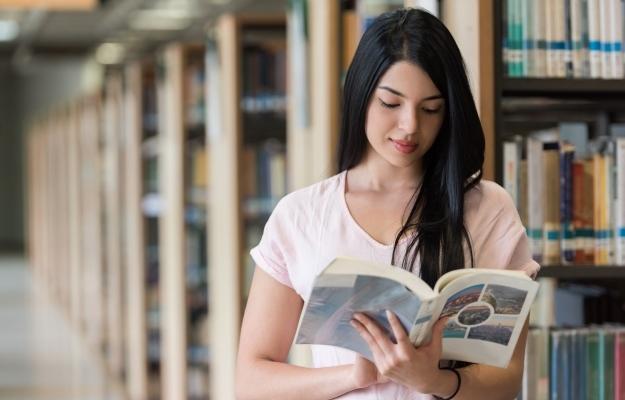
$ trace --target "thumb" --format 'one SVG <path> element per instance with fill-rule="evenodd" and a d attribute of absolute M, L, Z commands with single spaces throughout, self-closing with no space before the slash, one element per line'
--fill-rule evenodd
<path fill-rule="evenodd" d="M 432 329 L 432 335 L 430 345 L 434 346 L 437 348 L 442 348 L 442 340 L 443 332 L 449 318 L 450 317 L 443 317 L 438 320 L 434 325 Z"/>

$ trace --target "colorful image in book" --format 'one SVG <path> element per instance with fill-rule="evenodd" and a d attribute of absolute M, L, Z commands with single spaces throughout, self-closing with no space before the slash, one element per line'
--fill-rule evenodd
<path fill-rule="evenodd" d="M 443 331 L 443 338 L 464 338 L 468 329 L 459 325 L 453 318 L 449 319 Z"/>
<path fill-rule="evenodd" d="M 515 315 L 520 313 L 527 295 L 527 291 L 503 285 L 488 284 L 480 301 L 487 302 L 493 306 L 495 314 L 506 314 Z"/>
<path fill-rule="evenodd" d="M 348 348 L 361 354 L 368 359 L 374 360 L 368 346 L 350 323 L 355 312 L 363 312 L 373 319 L 390 334 L 391 330 L 385 314 L 386 309 L 392 310 L 397 316 L 407 331 L 416 318 L 421 304 L 420 300 L 399 283 L 389 279 L 363 275 L 354 280 L 352 275 L 333 275 L 330 280 L 322 286 L 314 286 L 305 311 L 306 315 L 299 329 L 297 343 L 311 343 L 331 345 Z"/>
<path fill-rule="evenodd" d="M 474 339 L 496 343 L 503 345 L 507 345 L 512 334 L 516 321 L 516 317 L 500 316 L 493 316 L 489 322 L 470 329 L 468 336 L 469 339 Z"/>
<path fill-rule="evenodd" d="M 454 315 L 467 305 L 478 301 L 483 289 L 484 285 L 480 284 L 466 288 L 460 291 L 449 297 L 445 305 L 441 314 L 441 317 Z"/>
<path fill-rule="evenodd" d="M 468 305 L 460 311 L 457 317 L 459 324 L 466 326 L 474 326 L 479 325 L 487 321 L 493 313 L 493 309 L 491 305 L 487 303 L 483 302 L 477 302 Z"/>

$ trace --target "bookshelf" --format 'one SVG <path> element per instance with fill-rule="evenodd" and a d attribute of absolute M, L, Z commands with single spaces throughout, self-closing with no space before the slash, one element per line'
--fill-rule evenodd
<path fill-rule="evenodd" d="M 625 371 L 619 371 L 615 364 L 599 360 L 598 354 L 618 354 L 619 348 L 615 341 L 622 333 L 622 325 L 625 321 L 623 291 L 625 268 L 613 260 L 597 260 L 594 253 L 599 246 L 594 234 L 576 241 L 573 262 L 565 252 L 571 248 L 562 241 L 555 259 L 544 252 L 538 256 L 544 256 L 538 277 L 541 283 L 541 290 L 532 313 L 531 326 L 526 355 L 526 369 L 521 398 L 558 398 L 577 392 L 584 398 L 610 397 L 616 392 L 610 382 L 617 380 L 625 381 Z M 505 7 L 515 2 L 493 2 L 495 44 L 494 49 L 494 86 L 495 162 L 496 180 L 504 186 L 509 178 L 508 163 L 504 168 L 505 152 L 504 145 L 517 141 L 523 154 L 532 151 L 526 143 L 537 135 L 536 131 L 557 130 L 558 138 L 544 141 L 560 141 L 574 125 L 588 136 L 589 141 L 609 135 L 615 125 L 625 122 L 625 85 L 623 79 L 609 79 L 589 78 L 565 68 L 558 72 L 553 66 L 539 77 L 537 72 L 523 74 L 513 73 L 504 62 L 504 47 L 510 52 L 510 42 L 502 43 L 504 36 L 510 37 L 507 27 L 511 17 Z M 583 193 L 572 199 L 561 188 L 557 223 L 566 222 L 572 201 L 588 204 Z M 537 215 L 535 208 L 524 206 L 521 201 L 519 209 L 532 239 L 531 214 Z M 579 182 L 579 178 L 560 174 L 563 165 L 551 171 L 559 182 Z M 594 259 L 581 262 L 578 256 L 580 243 L 585 243 L 584 253 L 589 246 Z M 581 154 L 572 163 L 597 163 Z M 599 199 L 597 189 L 591 187 L 587 190 L 593 195 L 593 203 Z M 518 187 L 531 186 L 519 173 L 520 180 Z M 587 171 L 595 182 L 600 175 L 595 171 Z M 562 149 L 558 159 L 563 163 L 567 154 Z M 544 219 L 552 221 L 554 213 L 552 208 Z M 597 217 L 595 205 L 590 214 L 595 222 Z M 548 146 L 546 142 L 542 147 L 544 161 Z M 567 29 L 565 24 L 547 29 Z M 559 235 L 568 239 L 568 235 L 563 229 Z M 535 7 L 548 3 L 529 2 Z M 521 50 L 512 44 L 512 52 Z M 553 190 L 545 197 L 553 199 Z M 552 204 L 544 200 L 546 209 Z M 570 62 L 578 66 L 578 59 Z M 532 168 L 527 160 L 528 171 Z M 601 2 L 603 7 L 610 2 Z M 578 208 L 577 215 L 582 215 Z"/>
<path fill-rule="evenodd" d="M 209 89 L 218 90 L 219 95 L 208 97 L 209 123 L 209 180 L 218 190 L 210 191 L 209 230 L 209 264 L 219 266 L 209 270 L 209 303 L 212 311 L 209 320 L 211 342 L 214 348 L 211 354 L 220 366 L 210 377 L 211 398 L 234 398 L 234 370 L 240 324 L 253 269 L 250 263 L 249 250 L 259 239 L 265 222 L 277 201 L 286 192 L 286 148 L 287 144 L 286 87 L 286 21 L 284 15 L 242 15 L 228 14 L 219 17 L 208 55 L 207 82 Z"/>

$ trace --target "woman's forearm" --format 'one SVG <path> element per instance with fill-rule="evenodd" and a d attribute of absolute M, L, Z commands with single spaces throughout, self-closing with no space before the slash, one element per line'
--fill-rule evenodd
<path fill-rule="evenodd" d="M 483 398 L 507 400 L 514 399 L 519 391 L 522 379 L 522 368 L 512 364 L 506 369 L 499 368 L 483 365 L 476 364 L 457 370 L 460 372 L 462 381 L 460 390 L 453 400 L 465 400 Z"/>
<path fill-rule="evenodd" d="M 268 399 L 325 400 L 332 399 L 351 391 L 357 389 L 355 382 L 352 376 L 352 365 L 323 368 L 305 368 L 284 363 L 265 360 L 249 361 L 245 366 L 240 365 L 237 375 L 237 399 L 242 400 Z"/>

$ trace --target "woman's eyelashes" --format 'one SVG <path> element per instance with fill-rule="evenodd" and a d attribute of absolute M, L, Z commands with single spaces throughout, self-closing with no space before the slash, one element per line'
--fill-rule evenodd
<path fill-rule="evenodd" d="M 422 107 L 421 110 L 426 113 L 429 114 L 436 114 L 440 112 L 442 108 L 442 106 L 431 108 L 433 107 Z M 393 109 L 398 107 L 401 105 L 398 103 L 388 103 L 381 99 L 379 99 L 381 105 L 386 108 Z"/>
<path fill-rule="evenodd" d="M 382 106 L 386 108 L 390 108 L 390 109 L 399 107 L 400 104 L 396 103 L 388 103 L 384 101 L 381 99 L 379 99 L 380 102 Z"/>

